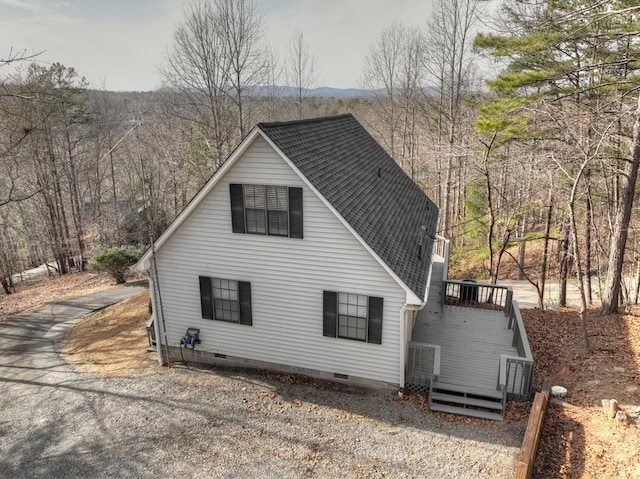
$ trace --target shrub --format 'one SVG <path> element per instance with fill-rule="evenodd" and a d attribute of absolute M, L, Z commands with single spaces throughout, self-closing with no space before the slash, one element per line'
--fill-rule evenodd
<path fill-rule="evenodd" d="M 94 256 L 90 266 L 91 269 L 107 272 L 113 276 L 117 284 L 122 284 L 126 282 L 125 274 L 130 267 L 136 263 L 144 252 L 143 248 L 134 249 L 123 247 L 112 247 L 101 250 Z"/>

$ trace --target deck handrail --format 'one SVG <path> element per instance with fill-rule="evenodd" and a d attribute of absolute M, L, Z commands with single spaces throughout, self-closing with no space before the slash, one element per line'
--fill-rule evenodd
<path fill-rule="evenodd" d="M 512 346 L 516 348 L 518 356 L 500 354 L 497 385 L 498 389 L 504 390 L 511 396 L 522 399 L 529 399 L 531 392 L 534 362 L 524 325 L 517 301 L 513 300 L 510 309 L 508 324 L 509 329 L 513 330 Z"/>
<path fill-rule="evenodd" d="M 512 345 L 517 348 L 518 354 L 522 357 L 533 360 L 530 346 L 519 307 L 518 302 L 512 299 L 511 311 L 509 317 L 509 325 L 510 329 L 514 329 L 514 339 Z M 521 334 L 521 330 L 526 333 Z"/>
<path fill-rule="evenodd" d="M 434 357 L 433 361 L 432 380 L 440 375 L 441 352 L 441 346 L 439 345 L 434 345 Z"/>
<path fill-rule="evenodd" d="M 450 250 L 450 240 L 437 234 L 435 244 L 435 254 L 444 258 L 443 272 L 441 280 L 446 281 L 448 278 L 448 273 Z"/>
<path fill-rule="evenodd" d="M 446 280 L 442 289 L 442 296 L 441 300 L 443 305 L 459 305 L 472 308 L 491 309 L 498 306 L 504 313 L 508 318 L 511 314 L 513 299 L 513 289 L 509 286 L 497 285 L 469 280 Z"/>
<path fill-rule="evenodd" d="M 440 235 L 436 235 L 435 253 L 440 256 L 446 258 L 448 257 L 448 247 L 450 243 L 450 240 Z"/>

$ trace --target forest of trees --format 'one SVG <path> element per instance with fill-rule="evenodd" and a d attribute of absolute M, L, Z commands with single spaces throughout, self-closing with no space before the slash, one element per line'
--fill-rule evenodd
<path fill-rule="evenodd" d="M 496 282 L 505 260 L 523 265 L 529 244 L 543 252 L 536 268 L 522 268 L 520 275 L 538 287 L 542 306 L 545 279 L 574 279 L 582 286 L 583 310 L 595 300 L 593 292 L 600 292 L 603 313 L 615 312 L 621 302 L 637 302 L 640 288 L 640 225 L 634 201 L 640 156 L 640 7 L 635 0 L 504 0 L 492 14 L 482 0 L 433 0 L 433 14 L 418 28 L 392 21 L 372 45 L 363 63 L 360 86 L 368 94 L 348 99 L 309 97 L 306 91 L 317 84 L 318 65 L 301 29 L 294 31 L 282 58 L 265 43 L 260 5 L 252 0 L 196 0 L 188 3 L 160 69 L 164 87 L 158 91 L 121 93 L 93 90 L 72 66 L 43 64 L 12 51 L 0 63 L 0 275 L 7 276 L 47 261 L 55 261 L 58 274 L 83 268 L 89 256 L 109 246 L 148 244 L 176 216 L 256 123 L 352 112 L 408 174 L 441 207 L 440 234 L 451 239 L 454 255 L 480 258 L 477 276 Z M 560 267 L 550 272 L 547 257 L 557 253 Z"/>

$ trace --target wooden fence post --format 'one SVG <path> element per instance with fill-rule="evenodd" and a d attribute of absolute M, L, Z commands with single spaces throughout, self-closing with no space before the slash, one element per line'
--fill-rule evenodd
<path fill-rule="evenodd" d="M 522 446 L 516 462 L 515 479 L 530 479 L 537 453 L 538 446 L 550 391 L 550 384 L 545 381 L 541 392 L 536 393 L 530 415 Z"/>

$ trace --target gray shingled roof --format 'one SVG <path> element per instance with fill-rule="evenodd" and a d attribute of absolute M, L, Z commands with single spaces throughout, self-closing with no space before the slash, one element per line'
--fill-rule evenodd
<path fill-rule="evenodd" d="M 435 238 L 438 218 L 438 208 L 403 171 L 351 114 L 292 122 L 264 123 L 257 125 L 293 163 L 376 253 L 419 298 L 423 298 L 427 284 L 433 242 Z M 419 251 L 422 244 L 422 253 L 420 258 Z"/>

